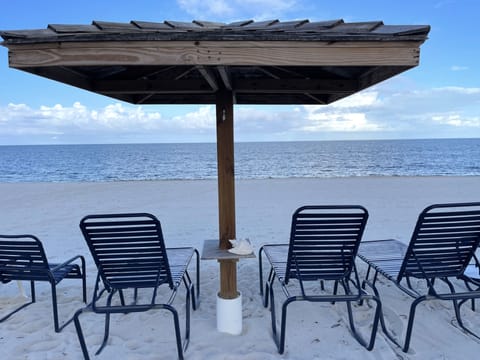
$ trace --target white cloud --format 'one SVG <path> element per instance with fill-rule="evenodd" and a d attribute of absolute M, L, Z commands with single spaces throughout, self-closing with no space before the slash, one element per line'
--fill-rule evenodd
<path fill-rule="evenodd" d="M 350 108 L 367 107 L 380 106 L 380 101 L 378 91 L 367 90 L 342 99 L 337 102 L 333 103 L 331 106 L 335 108 Z"/>
<path fill-rule="evenodd" d="M 440 115 L 432 116 L 432 120 L 439 123 L 439 124 L 443 124 L 459 128 L 459 127 L 470 128 L 476 128 L 480 129 L 480 116 L 472 117 L 463 117 L 458 114 L 452 114 L 450 115 Z"/>
<path fill-rule="evenodd" d="M 286 15 L 288 11 L 294 9 L 298 2 L 297 0 L 209 0 L 177 0 L 179 7 L 195 18 L 201 20 L 209 20 L 222 19 L 224 22 L 226 18 L 235 19 L 249 19 L 251 18 L 255 20 L 270 19 Z"/>
<path fill-rule="evenodd" d="M 367 119 L 367 115 L 364 113 L 341 113 L 335 112 L 331 113 L 325 112 L 311 114 L 307 117 L 308 123 L 301 128 L 302 131 L 311 132 L 327 131 L 330 132 L 355 132 L 378 131 L 382 129 L 380 125 L 371 122 Z"/>
<path fill-rule="evenodd" d="M 197 18 L 195 19 L 209 20 L 208 16 L 209 17 L 214 16 L 214 17 L 221 16 L 232 16 L 234 13 L 234 9 L 230 6 L 228 1 L 224 0 L 177 0 L 179 7 L 188 13 Z M 208 18 L 203 18 L 206 16 Z"/>
<path fill-rule="evenodd" d="M 448 136 L 469 137 L 480 137 L 480 88 L 445 87 L 429 89 L 396 90 L 393 82 L 367 90 L 327 106 L 236 106 L 235 111 L 235 139 L 239 141 L 336 139 L 442 137 Z M 70 106 L 59 104 L 34 109 L 25 104 L 11 104 L 0 108 L 0 143 L 48 143 L 54 136 L 57 142 L 150 142 L 215 141 L 215 105 L 182 107 L 177 105 L 173 114 L 161 106 L 136 106 L 114 103 L 99 109 L 92 109 L 78 102 Z"/>
<path fill-rule="evenodd" d="M 464 71 L 469 69 L 469 68 L 465 66 L 454 65 L 449 68 L 453 71 Z"/>
<path fill-rule="evenodd" d="M 197 111 L 192 112 L 182 115 L 173 117 L 172 121 L 176 127 L 177 126 L 183 129 L 198 130 L 202 130 L 215 129 L 216 119 L 216 111 L 214 106 L 200 106 Z"/>

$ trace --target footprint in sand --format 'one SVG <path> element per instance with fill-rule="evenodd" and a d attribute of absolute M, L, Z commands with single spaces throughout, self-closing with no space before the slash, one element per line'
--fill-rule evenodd
<path fill-rule="evenodd" d="M 388 329 L 392 334 L 396 336 L 400 336 L 403 332 L 404 325 L 402 320 L 400 316 L 392 309 L 388 307 L 383 307 L 383 309 L 384 317 L 386 321 L 386 325 Z"/>
<path fill-rule="evenodd" d="M 53 319 L 51 319 L 52 322 L 48 321 L 49 320 L 39 319 L 34 321 L 30 321 L 33 319 L 27 319 L 28 321 L 27 322 L 23 322 L 19 327 L 17 326 L 16 330 L 22 333 L 27 334 L 31 334 L 42 331 L 51 328 L 52 332 L 53 330 Z"/>
<path fill-rule="evenodd" d="M 57 347 L 59 346 L 59 341 L 54 339 L 55 340 L 43 340 L 29 343 L 25 344 L 22 345 L 21 350 L 23 351 L 27 350 L 30 353 L 41 352 L 45 352 L 45 353 L 53 350 Z"/>

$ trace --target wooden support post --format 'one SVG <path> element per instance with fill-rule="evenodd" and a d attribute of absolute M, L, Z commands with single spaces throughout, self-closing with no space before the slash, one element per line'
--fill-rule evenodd
<path fill-rule="evenodd" d="M 233 94 L 229 91 L 221 90 L 217 92 L 216 107 L 217 141 L 218 186 L 219 218 L 219 249 L 227 249 L 231 247 L 228 240 L 236 238 L 235 217 L 234 155 L 233 104 Z M 226 299 L 235 299 L 238 295 L 237 287 L 236 264 L 236 260 L 219 260 L 220 266 L 220 286 L 219 297 Z"/>

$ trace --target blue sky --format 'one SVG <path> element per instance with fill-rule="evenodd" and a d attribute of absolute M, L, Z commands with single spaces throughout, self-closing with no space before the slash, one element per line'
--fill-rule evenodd
<path fill-rule="evenodd" d="M 331 1 L 315 0 L 134 0 L 87 0 L 83 1 L 49 0 L 0 0 L 0 29 L 44 29 L 49 23 L 76 24 L 89 24 L 94 20 L 127 22 L 131 20 L 162 21 L 166 20 L 191 21 L 195 19 L 226 22 L 249 19 L 257 20 L 276 19 L 282 20 L 305 19 L 312 21 L 343 19 L 347 22 L 382 20 L 385 24 L 400 25 L 429 24 L 432 28 L 429 38 L 421 48 L 420 66 L 353 96 L 328 106 L 235 106 L 235 140 L 242 141 L 336 140 L 471 137 L 480 137 L 480 43 L 477 22 L 480 6 L 479 0 L 344 0 Z M 215 110 L 213 106 L 135 106 L 29 74 L 8 67 L 8 50 L 2 46 L 0 53 L 0 144 L 128 143 L 147 142 L 215 142 Z"/>

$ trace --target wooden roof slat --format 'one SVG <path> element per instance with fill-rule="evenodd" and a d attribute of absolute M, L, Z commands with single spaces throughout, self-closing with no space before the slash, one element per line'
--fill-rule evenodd
<path fill-rule="evenodd" d="M 208 21 L 195 20 L 192 22 L 200 26 L 205 29 L 210 29 L 208 28 L 216 29 L 220 28 L 226 25 L 225 23 Z"/>
<path fill-rule="evenodd" d="M 49 28 L 45 29 L 41 29 L 23 30 L 11 30 L 1 31 L 0 34 L 4 39 L 11 39 L 9 38 L 18 39 L 22 39 L 42 37 L 50 37 L 57 36 L 57 33 L 53 30 Z"/>
<path fill-rule="evenodd" d="M 406 25 L 382 25 L 372 31 L 372 33 L 379 34 L 385 34 L 401 36 L 402 35 L 427 34 L 430 30 L 430 26 L 426 25 L 416 25 L 412 26 Z"/>
<path fill-rule="evenodd" d="M 166 31 L 172 31 L 174 28 L 166 23 L 164 22 L 158 23 L 160 22 L 154 22 L 142 21 L 134 20 L 130 22 L 139 28 L 145 30 Z"/>
<path fill-rule="evenodd" d="M 5 40 L 3 45 L 8 44 L 44 43 L 62 41 L 68 42 L 111 41 L 193 41 L 202 40 L 223 41 L 227 40 L 238 41 L 297 41 L 349 41 L 406 40 L 421 41 L 425 40 L 424 35 L 428 34 L 430 27 L 426 25 L 384 25 L 381 21 L 346 23 L 341 19 L 313 22 L 306 20 L 298 20 L 281 22 L 277 20 L 255 22 L 251 20 L 239 21 L 228 24 L 218 22 L 202 21 L 196 20 L 190 23 L 177 21 L 153 22 L 135 20 L 128 23 L 94 21 L 89 25 L 78 25 L 50 24 L 47 29 L 35 30 L 12 30 L 0 31 L 0 35 Z"/>
<path fill-rule="evenodd" d="M 279 23 L 279 20 L 277 19 L 273 20 L 271 20 L 256 22 L 252 22 L 242 26 L 242 30 L 263 30 L 268 27 L 274 24 Z"/>
<path fill-rule="evenodd" d="M 93 20 L 92 25 L 96 26 L 100 29 L 106 31 L 136 31 L 140 30 L 135 24 L 129 23 L 110 22 L 102 21 L 97 21 Z"/>
<path fill-rule="evenodd" d="M 174 29 L 187 30 L 202 30 L 202 27 L 199 25 L 193 22 L 184 22 L 167 20 L 165 23 L 166 24 L 173 27 Z"/>
<path fill-rule="evenodd" d="M 333 31 L 331 32 L 349 33 L 347 34 L 354 33 L 361 33 L 370 32 L 382 25 L 383 25 L 383 21 L 371 21 L 367 22 L 363 22 L 341 23 L 339 24 L 327 29 L 322 30 L 328 32 Z"/>
<path fill-rule="evenodd" d="M 298 29 L 300 31 L 309 31 L 322 30 L 326 28 L 331 28 L 335 26 L 337 26 L 344 23 L 343 19 L 335 19 L 333 20 L 325 21 L 313 22 L 309 22 L 301 25 Z"/>
<path fill-rule="evenodd" d="M 318 21 L 312 21 L 307 24 L 303 24 L 301 28 L 302 29 L 312 27 L 310 28 L 321 29 L 329 28 L 346 23 L 341 19 L 332 19 L 334 20 Z"/>
<path fill-rule="evenodd" d="M 301 26 L 309 22 L 308 18 L 303 20 L 293 21 L 284 22 L 280 22 L 272 23 L 274 24 L 268 26 L 265 30 L 270 31 L 281 31 L 294 30 L 298 30 L 302 31 L 302 29 L 299 29 Z"/>
<path fill-rule="evenodd" d="M 229 28 L 233 29 L 234 28 L 241 27 L 245 26 L 254 22 L 254 20 L 245 20 L 241 21 L 238 21 L 230 23 L 225 26 L 225 28 Z"/>
<path fill-rule="evenodd" d="M 103 30 L 102 29 L 93 24 L 91 25 L 59 24 L 50 24 L 49 23 L 48 28 L 59 34 L 66 33 L 87 33 L 100 32 Z"/>

